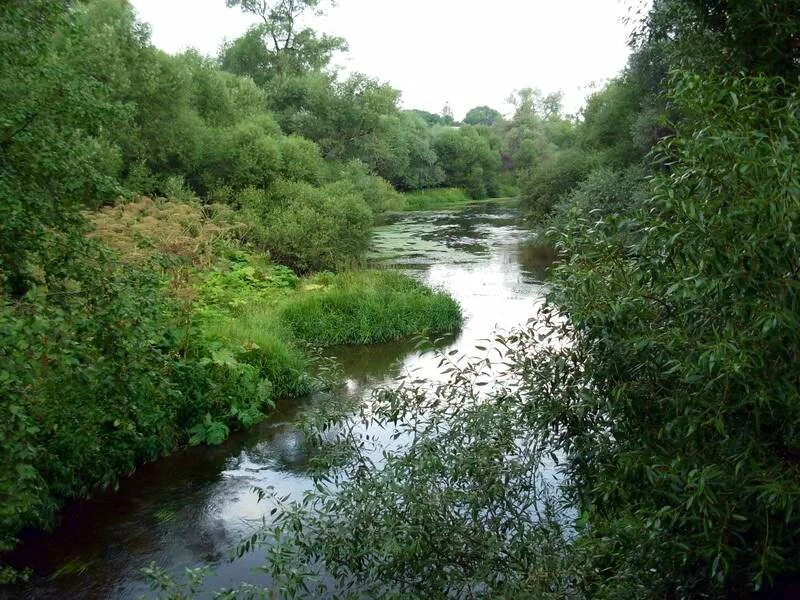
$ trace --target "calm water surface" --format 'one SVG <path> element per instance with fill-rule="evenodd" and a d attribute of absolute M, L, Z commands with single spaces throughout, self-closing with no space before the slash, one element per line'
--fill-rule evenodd
<path fill-rule="evenodd" d="M 257 571 L 263 556 L 255 552 L 231 563 L 228 559 L 239 540 L 257 527 L 272 505 L 265 501 L 258 502 L 252 488 L 272 486 L 278 494 L 299 497 L 312 486 L 302 437 L 295 423 L 322 400 L 319 396 L 281 403 L 267 422 L 233 437 L 219 447 L 187 449 L 142 468 L 120 483 L 119 490 L 67 507 L 55 532 L 27 536 L 14 560 L 33 569 L 34 575 L 29 584 L 0 592 L 0 598 L 135 598 L 148 595 L 149 589 L 139 571 L 153 561 L 174 573 L 208 562 L 216 564 L 216 574 L 206 582 L 210 590 L 246 581 L 269 584 L 265 575 Z M 499 331 L 519 326 L 535 315 L 546 289 L 542 283 L 551 253 L 531 243 L 513 203 L 489 203 L 452 212 L 403 214 L 376 230 L 371 261 L 404 269 L 428 284 L 449 291 L 461 305 L 466 319 L 462 332 L 443 346 L 469 353 L 475 344 Z M 400 373 L 429 378 L 439 377 L 435 354 L 417 352 L 409 342 L 336 350 L 347 380 L 342 394 L 351 402 L 368 402 L 374 388 L 390 385 Z"/>

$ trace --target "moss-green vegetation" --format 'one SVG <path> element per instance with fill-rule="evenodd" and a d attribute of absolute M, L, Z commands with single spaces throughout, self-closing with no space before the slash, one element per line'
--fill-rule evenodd
<path fill-rule="evenodd" d="M 461 125 L 451 115 L 400 110 L 398 90 L 362 74 L 343 79 L 327 67 L 344 41 L 297 26 L 296 20 L 327 5 L 321 0 L 227 0 L 260 22 L 209 59 L 190 51 L 173 57 L 155 48 L 129 2 L 117 0 L 3 0 L 0 14 L 0 553 L 13 547 L 18 530 L 50 524 L 61 501 L 85 495 L 184 443 L 215 444 L 266 415 L 276 395 L 302 394 L 316 386 L 312 346 L 382 340 L 456 327 L 460 318 L 453 302 L 400 275 L 378 272 L 296 277 L 357 264 L 367 249 L 372 223 L 403 204 L 397 192 L 452 187 L 406 197 L 411 209 L 452 206 L 521 189 L 522 200 L 539 221 L 556 214 L 554 238 L 563 261 L 552 281 L 559 310 L 552 334 L 569 336 L 569 343 L 540 344 L 543 327 L 497 340 L 519 371 L 519 385 L 476 403 L 473 383 L 487 362 L 435 390 L 442 398 L 386 396 L 385 420 L 396 426 L 404 408 L 412 410 L 413 441 L 373 473 L 360 461 L 334 497 L 324 494 L 287 515 L 269 565 L 283 594 L 311 582 L 297 575 L 319 565 L 376 595 L 633 598 L 789 597 L 800 572 L 799 273 L 798 0 L 661 0 L 652 3 L 626 71 L 589 98 L 580 120 L 563 114 L 559 95 L 520 89 L 510 121 L 481 106 Z M 565 496 L 548 505 L 542 462 L 557 461 Z M 123 202 L 142 194 L 174 200 Z M 556 512 L 565 501 L 581 518 Z"/>

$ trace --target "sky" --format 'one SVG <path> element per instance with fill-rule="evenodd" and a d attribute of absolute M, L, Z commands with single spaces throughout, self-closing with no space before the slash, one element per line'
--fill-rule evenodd
<path fill-rule="evenodd" d="M 632 0 L 340 0 L 322 16 L 305 22 L 319 31 L 346 38 L 350 51 L 333 59 L 343 73 L 361 72 L 387 82 L 402 92 L 402 106 L 439 113 L 448 102 L 458 120 L 474 106 L 488 105 L 506 114 L 513 110 L 506 100 L 514 90 L 534 86 L 546 93 L 562 91 L 565 111 L 576 113 L 593 87 L 614 76 L 624 67 L 629 53 L 626 43 L 630 26 L 623 23 Z M 150 24 L 153 44 L 172 54 L 192 47 L 207 55 L 215 55 L 224 40 L 237 38 L 256 18 L 226 7 L 225 0 L 130 0 L 142 21 Z"/>

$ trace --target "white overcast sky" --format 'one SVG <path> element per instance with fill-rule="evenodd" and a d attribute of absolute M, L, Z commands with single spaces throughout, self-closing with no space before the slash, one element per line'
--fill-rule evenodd
<path fill-rule="evenodd" d="M 578 111 L 591 85 L 615 76 L 624 66 L 629 52 L 626 42 L 630 26 L 623 23 L 632 3 L 640 4 L 643 0 L 340 0 L 325 16 L 308 23 L 319 30 L 346 38 L 351 50 L 334 61 L 345 73 L 359 71 L 386 81 L 403 92 L 402 106 L 439 112 L 448 101 L 459 119 L 472 107 L 485 104 L 507 113 L 511 109 L 504 101 L 514 89 L 536 86 L 546 92 L 562 90 L 567 111 Z M 131 0 L 141 20 L 151 25 L 153 44 L 172 54 L 192 47 L 207 55 L 215 55 L 224 40 L 239 37 L 255 19 L 225 5 L 225 0 Z"/>

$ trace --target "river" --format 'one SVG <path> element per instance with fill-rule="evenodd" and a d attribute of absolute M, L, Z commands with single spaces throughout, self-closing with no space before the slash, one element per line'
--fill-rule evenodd
<path fill-rule="evenodd" d="M 71 504 L 63 511 L 60 524 L 53 532 L 27 535 L 12 560 L 33 569 L 30 582 L 0 593 L 10 598 L 136 598 L 150 593 L 140 569 L 154 562 L 174 573 L 205 563 L 215 564 L 215 574 L 205 582 L 210 590 L 244 581 L 266 584 L 265 576 L 255 570 L 263 559 L 257 552 L 232 562 L 228 559 L 239 540 L 253 530 L 272 505 L 258 502 L 252 488 L 272 486 L 279 494 L 297 497 L 312 486 L 297 420 L 322 401 L 318 396 L 303 399 L 281 402 L 267 421 L 245 432 L 237 433 L 221 446 L 188 448 L 140 469 L 120 482 L 118 491 L 99 493 L 90 500 Z M 370 259 L 373 263 L 401 268 L 430 285 L 447 290 L 460 303 L 466 320 L 461 334 L 441 343 L 445 350 L 456 349 L 466 353 L 495 332 L 521 326 L 536 313 L 547 289 L 542 282 L 551 257 L 547 249 L 532 244 L 513 202 L 489 202 L 454 211 L 415 213 L 397 216 L 376 230 Z M 414 373 L 414 377 L 436 378 L 438 358 L 431 352 L 417 352 L 411 342 L 337 349 L 332 352 L 342 365 L 346 383 L 340 393 L 350 402 L 367 402 L 375 388 L 390 385 L 399 374 Z"/>

